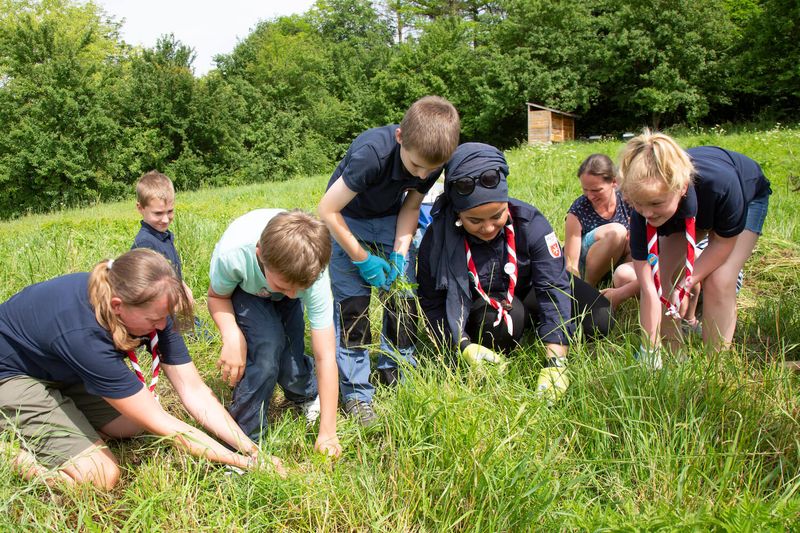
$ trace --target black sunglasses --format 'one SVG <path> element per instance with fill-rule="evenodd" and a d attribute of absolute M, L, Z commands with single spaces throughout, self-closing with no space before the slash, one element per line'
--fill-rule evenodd
<path fill-rule="evenodd" d="M 493 189 L 497 187 L 501 179 L 501 174 L 500 169 L 490 169 L 477 176 L 467 176 L 456 179 L 451 182 L 452 187 L 456 193 L 462 196 L 468 196 L 475 190 L 476 182 L 480 182 L 481 186 L 488 189 Z"/>

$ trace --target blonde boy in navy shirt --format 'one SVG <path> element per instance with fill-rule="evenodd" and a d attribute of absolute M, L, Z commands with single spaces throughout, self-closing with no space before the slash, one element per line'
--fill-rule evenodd
<path fill-rule="evenodd" d="M 442 172 L 442 167 L 457 147 L 461 123 L 456 110 L 444 97 L 428 96 L 415 102 L 406 113 L 401 123 L 368 130 L 357 137 L 334 172 L 318 208 L 320 215 L 335 238 L 331 260 L 330 274 L 333 292 L 340 386 L 347 414 L 355 417 L 365 426 L 377 420 L 371 405 L 374 389 L 369 380 L 370 366 L 368 346 L 372 342 L 368 315 L 372 286 L 386 292 L 400 274 L 415 282 L 415 260 L 409 257 L 409 249 L 417 226 L 421 202 Z M 382 382 L 393 385 L 400 377 L 396 356 L 415 367 L 413 336 L 415 321 L 411 291 L 401 291 L 400 298 L 388 300 L 384 313 L 378 369 Z"/>
<path fill-rule="evenodd" d="M 174 235 L 169 229 L 174 217 L 175 192 L 173 184 L 169 177 L 153 169 L 141 176 L 137 182 L 136 188 L 137 200 L 137 209 L 142 216 L 141 227 L 135 238 L 131 249 L 142 248 L 149 248 L 161 254 L 169 260 L 182 282 L 189 299 L 193 301 L 192 292 L 183 280 L 181 261 L 176 249 Z"/>

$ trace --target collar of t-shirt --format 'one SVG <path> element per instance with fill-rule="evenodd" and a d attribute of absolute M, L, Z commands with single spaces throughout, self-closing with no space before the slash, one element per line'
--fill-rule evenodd
<path fill-rule="evenodd" d="M 169 241 L 172 237 L 172 233 L 168 230 L 165 232 L 160 232 L 144 221 L 141 221 L 141 225 L 148 233 L 164 242 Z"/>
<path fill-rule="evenodd" d="M 280 300 L 287 296 L 282 293 L 275 291 L 270 287 L 265 275 L 263 266 L 258 258 L 257 260 L 259 266 L 260 278 L 262 280 L 263 286 L 259 292 L 258 296 L 264 298 L 269 298 L 273 300 Z"/>
<path fill-rule="evenodd" d="M 390 174 L 392 180 L 397 181 L 405 181 L 409 182 L 409 188 L 416 188 L 421 185 L 431 181 L 436 181 L 443 170 L 440 168 L 435 170 L 427 176 L 424 180 L 411 174 L 405 167 L 402 162 L 400 154 L 401 148 L 399 144 L 393 157 L 393 170 Z"/>

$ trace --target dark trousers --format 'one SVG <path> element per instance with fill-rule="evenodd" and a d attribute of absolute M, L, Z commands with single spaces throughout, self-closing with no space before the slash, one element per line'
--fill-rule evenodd
<path fill-rule="evenodd" d="M 252 295 L 237 288 L 231 298 L 237 323 L 247 342 L 246 365 L 244 375 L 234 389 L 229 412 L 240 427 L 251 439 L 258 440 L 268 424 L 267 411 L 276 383 L 280 385 L 287 400 L 299 403 L 313 399 L 317 394 L 317 384 L 313 359 L 304 353 L 304 326 L 303 307 L 300 300 L 285 297 L 279 300 L 273 300 Z"/>
<path fill-rule="evenodd" d="M 513 328 L 513 335 L 509 335 L 505 322 L 501 320 L 497 326 L 491 325 L 497 320 L 497 311 L 480 298 L 474 300 L 465 329 L 471 339 L 487 347 L 508 352 L 517 346 L 525 330 L 536 325 L 539 320 L 541 309 L 534 290 L 531 290 L 520 298 L 515 295 L 511 313 Z M 579 278 L 570 276 L 572 291 L 572 320 L 581 325 L 584 335 L 588 338 L 607 335 L 613 324 L 610 302 L 595 289 Z"/>

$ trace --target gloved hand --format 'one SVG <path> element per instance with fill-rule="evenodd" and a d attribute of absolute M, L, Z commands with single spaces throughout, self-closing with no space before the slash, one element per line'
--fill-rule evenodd
<path fill-rule="evenodd" d="M 353 261 L 353 263 L 358 269 L 360 276 L 373 287 L 380 287 L 385 285 L 387 277 L 390 271 L 390 266 L 388 262 L 382 258 L 373 255 L 367 251 L 367 258 L 362 261 Z"/>
<path fill-rule="evenodd" d="M 660 370 L 663 366 L 660 351 L 660 347 L 652 348 L 646 348 L 645 346 L 641 345 L 638 351 L 634 354 L 634 358 L 644 365 L 646 367 L 652 370 Z"/>
<path fill-rule="evenodd" d="M 569 381 L 567 369 L 563 366 L 548 366 L 541 369 L 538 379 L 536 391 L 538 396 L 547 401 L 548 405 L 552 405 L 563 396 L 569 386 Z"/>
<path fill-rule="evenodd" d="M 403 276 L 404 274 L 407 262 L 405 256 L 393 250 L 389 257 L 390 268 L 385 287 L 386 290 L 390 289 L 392 284 L 399 276 Z"/>
<path fill-rule="evenodd" d="M 505 370 L 506 362 L 505 358 L 501 355 L 477 343 L 470 343 L 462 350 L 461 354 L 465 361 L 475 368 L 479 368 L 487 364 L 495 365 L 501 372 Z"/>

